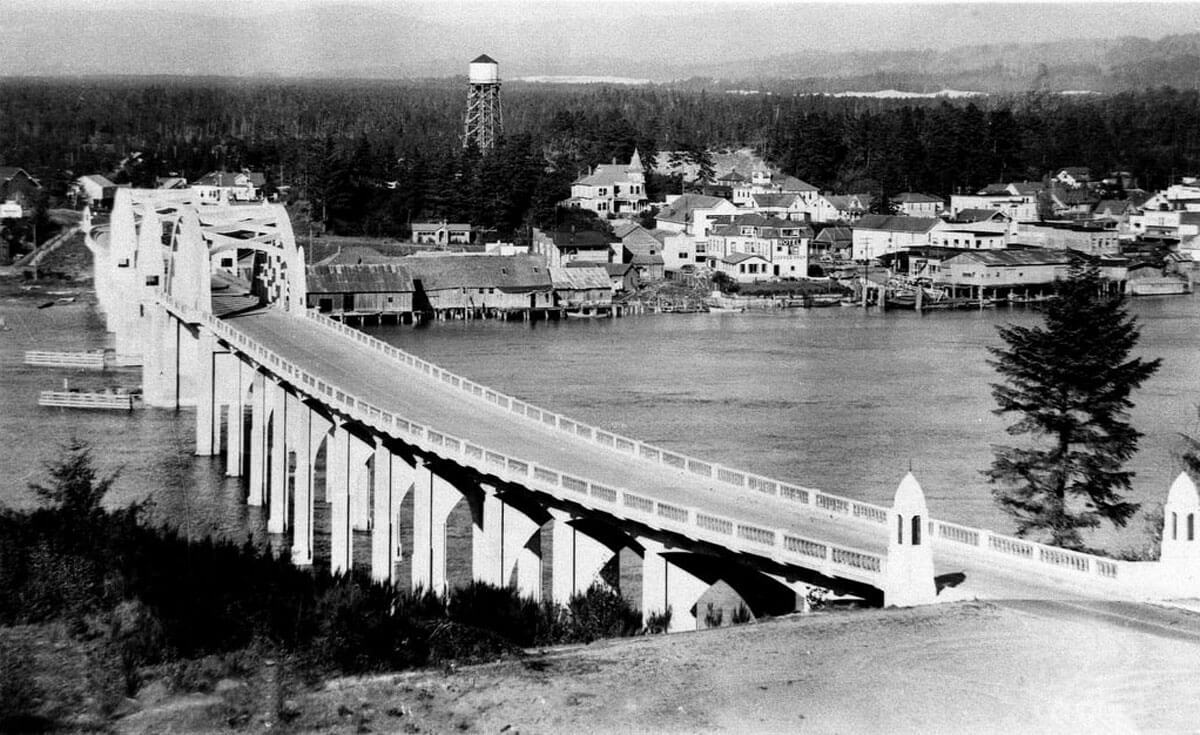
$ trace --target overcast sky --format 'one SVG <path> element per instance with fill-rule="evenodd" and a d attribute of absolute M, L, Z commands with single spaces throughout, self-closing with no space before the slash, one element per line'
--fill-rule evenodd
<path fill-rule="evenodd" d="M 1137 36 L 1155 39 L 1173 33 L 1200 32 L 1200 3 L 943 3 L 895 2 L 821 4 L 777 1 L 709 2 L 698 0 L 640 0 L 636 2 L 382 2 L 375 0 L 5 0 L 0 5 L 0 68 L 3 73 L 235 73 L 288 75 L 389 68 L 403 74 L 442 76 L 465 73 L 466 61 L 483 52 L 500 60 L 504 72 L 525 74 L 554 73 L 565 59 L 597 59 L 597 73 L 614 74 L 627 59 L 682 63 L 752 59 L 811 50 L 861 50 L 937 48 L 980 44 Z"/>

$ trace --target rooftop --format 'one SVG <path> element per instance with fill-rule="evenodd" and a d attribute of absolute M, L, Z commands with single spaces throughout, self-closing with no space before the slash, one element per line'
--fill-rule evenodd
<path fill-rule="evenodd" d="M 859 219 L 852 229 L 865 229 L 900 232 L 926 233 L 942 221 L 934 217 L 917 217 L 894 215 L 868 214 Z"/>

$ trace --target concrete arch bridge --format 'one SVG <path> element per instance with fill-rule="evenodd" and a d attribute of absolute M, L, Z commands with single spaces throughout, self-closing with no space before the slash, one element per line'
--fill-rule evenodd
<path fill-rule="evenodd" d="M 648 616 L 671 609 L 671 630 L 691 629 L 743 607 L 754 616 L 798 610 L 811 587 L 840 589 L 886 605 L 910 605 L 973 597 L 1162 599 L 1200 594 L 1200 545 L 1194 524 L 1200 511 L 1195 486 L 1183 475 L 1170 490 L 1162 562 L 1132 563 L 1053 548 L 981 529 L 942 522 L 930 517 L 919 483 L 910 475 L 900 480 L 892 507 L 869 504 L 680 454 L 578 422 L 455 374 L 304 308 L 304 258 L 281 205 L 204 204 L 187 193 L 119 189 L 109 223 L 84 222 L 95 261 L 97 294 L 122 359 L 142 365 L 145 402 L 156 407 L 194 406 L 197 455 L 224 455 L 228 474 L 246 477 L 249 503 L 265 506 L 270 532 L 284 534 L 295 564 L 327 564 L 336 572 L 364 566 L 377 579 L 441 590 L 472 579 L 516 587 L 529 596 L 564 600 L 603 578 L 616 585 Z"/>

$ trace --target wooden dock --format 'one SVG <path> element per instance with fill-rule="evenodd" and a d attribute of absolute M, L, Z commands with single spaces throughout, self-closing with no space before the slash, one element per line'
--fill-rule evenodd
<path fill-rule="evenodd" d="M 129 393 L 107 392 L 47 391 L 41 391 L 38 402 L 40 406 L 88 409 L 117 410 L 131 411 L 134 406 L 134 395 Z"/>
<path fill-rule="evenodd" d="M 96 370 L 104 370 L 106 366 L 105 352 L 101 350 L 78 352 L 28 351 L 24 352 L 24 364 L 48 367 L 61 367 Z"/>

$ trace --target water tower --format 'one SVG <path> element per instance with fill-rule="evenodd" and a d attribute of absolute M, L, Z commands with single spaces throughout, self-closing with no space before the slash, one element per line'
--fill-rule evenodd
<path fill-rule="evenodd" d="M 486 55 L 482 55 L 470 62 L 469 69 L 469 88 L 463 142 L 464 148 L 473 140 L 479 150 L 485 152 L 491 150 L 502 132 L 502 117 L 500 97 L 500 82 L 497 62 Z"/>

